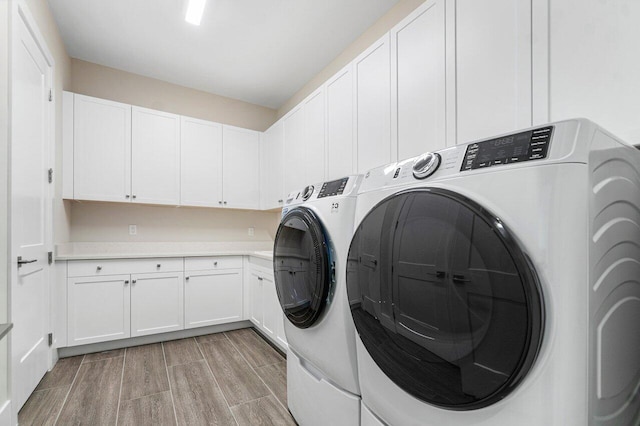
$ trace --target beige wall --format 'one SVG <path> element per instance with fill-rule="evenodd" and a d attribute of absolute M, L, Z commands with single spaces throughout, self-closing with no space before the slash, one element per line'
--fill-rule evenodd
<path fill-rule="evenodd" d="M 71 238 L 73 242 L 222 242 L 245 241 L 273 241 L 279 220 L 279 214 L 272 212 L 257 212 L 227 209 L 155 206 L 108 203 L 84 202 L 73 202 L 71 209 Z M 129 236 L 128 225 L 137 225 L 137 235 Z M 249 226 L 255 229 L 253 238 L 247 234 Z"/>
<path fill-rule="evenodd" d="M 150 78 L 76 59 L 72 59 L 71 63 L 72 71 L 72 85 L 70 90 L 77 93 L 159 110 L 193 117 L 260 131 L 266 130 L 276 119 L 276 111 L 269 108 L 205 92 Z"/>
<path fill-rule="evenodd" d="M 426 0 L 401 0 L 352 43 L 339 55 L 279 108 L 277 114 L 278 119 L 282 117 L 289 111 L 336 73 L 348 64 L 367 48 L 413 11 Z"/>

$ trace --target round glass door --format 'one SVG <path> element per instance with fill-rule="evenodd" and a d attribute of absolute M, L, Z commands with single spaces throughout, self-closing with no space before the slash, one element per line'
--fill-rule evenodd
<path fill-rule="evenodd" d="M 450 409 L 467 410 L 488 406 L 505 397 L 523 378 L 532 366 L 541 343 L 544 317 L 542 296 L 537 276 L 526 256 L 500 220 L 469 199 L 451 191 L 439 189 L 424 189 L 400 193 L 382 201 L 362 221 L 353 237 L 348 257 L 347 291 L 356 328 L 365 347 L 380 369 L 403 390 L 427 403 Z"/>
<path fill-rule="evenodd" d="M 300 328 L 307 328 L 313 325 L 321 314 L 326 303 L 331 284 L 329 249 L 322 225 L 314 213 L 309 209 L 301 207 L 292 210 L 284 217 L 277 231 L 274 246 L 274 268 L 276 289 L 281 306 L 288 320 L 294 325 Z"/>

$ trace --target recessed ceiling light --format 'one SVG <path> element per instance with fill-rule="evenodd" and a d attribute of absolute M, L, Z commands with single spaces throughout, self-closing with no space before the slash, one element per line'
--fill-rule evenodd
<path fill-rule="evenodd" d="M 185 19 L 188 23 L 195 25 L 200 25 L 201 20 L 206 2 L 206 0 L 189 0 L 186 14 Z"/>

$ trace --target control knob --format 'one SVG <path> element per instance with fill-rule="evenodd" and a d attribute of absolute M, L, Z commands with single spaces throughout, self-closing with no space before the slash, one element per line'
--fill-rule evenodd
<path fill-rule="evenodd" d="M 418 157 L 413 166 L 413 174 L 415 178 L 420 179 L 424 179 L 428 177 L 434 173 L 438 168 L 441 162 L 441 158 L 440 154 L 436 153 L 427 152 Z"/>
<path fill-rule="evenodd" d="M 308 185 L 310 186 L 305 187 L 303 191 L 303 195 L 302 197 L 303 201 L 305 201 L 310 198 L 314 191 L 314 186 L 312 185 Z"/>

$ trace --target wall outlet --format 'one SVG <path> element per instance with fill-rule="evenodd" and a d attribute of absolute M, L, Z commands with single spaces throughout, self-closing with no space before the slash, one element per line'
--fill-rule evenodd
<path fill-rule="evenodd" d="M 248 230 L 248 235 L 250 236 L 254 236 L 254 229 L 253 227 L 249 227 Z"/>
<path fill-rule="evenodd" d="M 136 235 L 137 233 L 137 225 L 129 225 L 129 235 Z"/>

